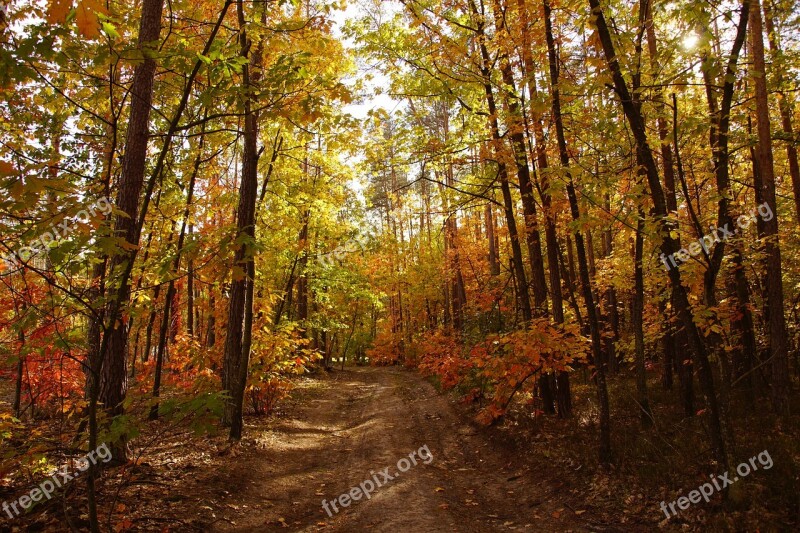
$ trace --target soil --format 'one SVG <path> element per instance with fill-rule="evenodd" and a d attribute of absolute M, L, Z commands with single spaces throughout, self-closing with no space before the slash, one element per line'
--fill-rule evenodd
<path fill-rule="evenodd" d="M 458 400 L 461 394 L 439 392 L 428 379 L 402 367 L 356 367 L 295 377 L 292 393 L 271 416 L 246 416 L 244 438 L 233 445 L 211 411 L 195 435 L 192 424 L 166 418 L 140 425 L 141 434 L 134 439 L 128 465 L 106 470 L 98 480 L 98 508 L 103 532 L 355 532 L 368 531 L 408 533 L 533 531 L 537 532 L 766 531 L 797 531 L 795 473 L 791 467 L 760 472 L 733 487 L 727 504 L 718 498 L 666 520 L 660 507 L 707 480 L 709 473 L 721 471 L 703 451 L 702 419 L 676 419 L 668 410 L 669 398 L 656 398 L 654 412 L 661 428 L 641 430 L 635 406 L 618 401 L 614 415 L 616 462 L 606 469 L 598 465 L 595 393 L 587 379 L 573 381 L 574 416 L 566 420 L 543 415 L 522 397 L 501 423 L 487 427 L 474 422 L 482 402 Z M 88 531 L 86 485 L 79 478 L 23 516 L 10 519 L 0 515 L 0 533 L 20 531 Z M 780 442 L 758 440 L 764 429 L 751 419 L 735 456 L 746 458 L 766 448 L 774 452 L 775 465 L 794 465 L 797 459 L 781 450 Z M 31 470 L 0 483 L 0 501 L 13 501 L 43 479 L 43 473 Z M 382 481 L 369 495 L 342 507 L 340 497 L 363 483 Z M 41 425 L 40 441 L 64 442 L 60 425 Z M 616 380 L 615 398 L 633 398 L 631 382 Z M 144 418 L 149 410 L 144 403 L 132 416 Z M 56 464 L 64 464 L 71 455 L 55 455 Z M 0 379 L 0 403 L 6 394 Z"/>
<path fill-rule="evenodd" d="M 185 483 L 174 485 L 182 494 L 171 496 L 178 504 L 160 513 L 184 517 L 184 525 L 207 531 L 245 532 L 254 531 L 406 532 L 589 531 L 571 509 L 557 499 L 554 488 L 538 482 L 528 467 L 522 466 L 514 452 L 492 438 L 485 429 L 473 425 L 446 396 L 416 374 L 397 367 L 367 367 L 338 371 L 323 381 L 310 381 L 296 392 L 289 414 L 273 419 L 269 427 L 248 427 L 249 440 L 217 459 L 220 469 L 205 468 L 184 478 Z M 323 509 L 322 500 L 332 501 L 370 478 L 384 482 L 366 499 L 362 497 L 335 513 L 329 503 L 330 515 Z M 397 462 L 415 452 L 416 465 L 400 462 L 407 471 L 399 474 Z M 387 481 L 377 473 L 387 468 L 394 479 Z"/>

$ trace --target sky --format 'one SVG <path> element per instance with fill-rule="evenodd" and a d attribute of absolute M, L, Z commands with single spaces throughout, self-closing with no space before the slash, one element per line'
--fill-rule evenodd
<path fill-rule="evenodd" d="M 389 86 L 389 79 L 380 72 L 372 69 L 368 73 L 373 77 L 366 86 L 367 88 L 354 103 L 345 106 L 344 111 L 360 119 L 366 118 L 370 110 L 381 108 L 389 112 L 393 111 L 401 103 L 384 92 L 375 95 L 374 88 L 379 87 L 385 88 Z M 334 35 L 340 39 L 347 48 L 355 48 L 355 43 L 342 35 L 341 29 L 347 20 L 358 18 L 364 11 L 363 3 L 373 4 L 373 0 L 348 0 L 347 8 L 343 11 L 335 11 L 332 18 L 335 24 Z M 358 73 L 355 75 L 363 80 L 367 73 L 367 67 L 357 60 Z M 379 0 L 385 6 L 394 3 Z"/>

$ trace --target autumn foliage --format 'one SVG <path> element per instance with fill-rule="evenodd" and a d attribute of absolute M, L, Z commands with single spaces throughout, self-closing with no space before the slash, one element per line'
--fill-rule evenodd
<path fill-rule="evenodd" d="M 274 415 L 300 375 L 330 372 L 351 364 L 404 365 L 464 399 L 485 423 L 499 423 L 515 412 L 537 421 L 580 421 L 595 432 L 599 463 L 608 467 L 636 448 L 623 441 L 632 424 L 649 444 L 686 433 L 708 468 L 727 470 L 738 432 L 757 414 L 764 421 L 763 439 L 793 440 L 800 359 L 800 167 L 798 163 L 798 20 L 795 2 L 684 2 L 569 0 L 529 2 L 501 0 L 402 1 L 326 2 L 11 0 L 0 18 L 0 278 L 0 444 L 9 463 L 40 460 L 43 440 L 63 452 L 108 440 L 118 464 L 127 464 L 141 442 L 142 429 L 198 421 L 202 431 L 226 431 L 234 442 L 242 438 L 245 415 Z M 699 250 L 706 228 L 723 228 L 764 202 L 775 215 Z M 114 204 L 107 214 L 86 210 L 102 198 Z M 98 531 L 98 508 L 87 502 L 90 527 Z M 688 259 L 666 270 L 661 259 L 677 255 Z M 574 386 L 581 389 L 582 406 L 572 403 Z M 86 485 L 92 496 L 98 471 Z"/>

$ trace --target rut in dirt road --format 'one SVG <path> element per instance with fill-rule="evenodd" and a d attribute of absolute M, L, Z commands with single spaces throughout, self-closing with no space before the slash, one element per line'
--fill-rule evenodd
<path fill-rule="evenodd" d="M 497 448 L 477 430 L 462 420 L 447 399 L 419 376 L 401 368 L 354 368 L 333 374 L 321 387 L 310 388 L 292 416 L 278 421 L 264 436 L 268 444 L 258 461 L 239 466 L 245 475 L 240 485 L 229 489 L 250 512 L 213 525 L 217 531 L 363 531 L 408 532 L 573 531 L 583 530 L 578 524 L 572 523 L 546 487 L 537 486 L 529 472 L 517 469 L 515 458 Z M 370 492 L 368 499 L 362 490 Z"/>

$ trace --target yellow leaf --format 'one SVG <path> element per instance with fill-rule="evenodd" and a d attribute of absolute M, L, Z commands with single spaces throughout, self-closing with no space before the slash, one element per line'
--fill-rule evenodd
<path fill-rule="evenodd" d="M 38 193 L 43 190 L 46 183 L 45 180 L 42 180 L 35 177 L 28 177 L 27 182 L 28 190 L 33 193 Z"/>
<path fill-rule="evenodd" d="M 99 0 L 81 0 L 76 12 L 76 21 L 79 30 L 82 35 L 88 38 L 94 38 L 100 35 L 98 13 L 107 14 L 105 7 L 101 4 Z"/>
<path fill-rule="evenodd" d="M 72 0 L 50 0 L 48 4 L 47 15 L 47 21 L 51 24 L 56 24 L 65 21 L 72 5 Z"/>

